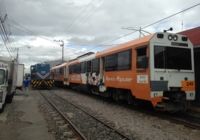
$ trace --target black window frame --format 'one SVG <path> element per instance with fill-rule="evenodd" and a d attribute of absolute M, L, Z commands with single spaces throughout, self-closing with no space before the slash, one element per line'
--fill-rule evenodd
<path fill-rule="evenodd" d="M 87 66 L 87 62 L 81 62 L 81 73 L 86 73 L 87 69 L 86 71 Z"/>
<path fill-rule="evenodd" d="M 91 67 L 92 70 L 90 71 L 94 72 L 99 73 L 100 69 L 100 59 L 98 58 L 94 59 L 91 61 L 91 63 L 92 69 Z"/>
<path fill-rule="evenodd" d="M 118 58 L 117 63 L 117 70 L 130 70 L 132 66 L 132 60 L 131 62 L 132 58 L 132 49 L 128 49 L 130 50 L 126 50 L 118 53 L 118 55 L 117 60 Z M 125 57 L 127 58 L 121 58 L 122 60 L 121 59 L 120 61 L 120 57 L 124 57 L 124 53 L 126 56 Z M 126 54 L 127 53 L 129 54 Z M 123 62 L 120 62 L 121 61 Z M 128 63 L 125 63 L 126 62 Z"/>
<path fill-rule="evenodd" d="M 117 57 L 118 59 L 117 54 L 117 53 L 113 54 L 110 55 L 106 56 L 105 57 L 105 62 L 104 67 L 105 65 L 105 71 L 116 71 L 117 69 L 117 62 L 118 64 L 117 60 L 118 61 Z"/>
<path fill-rule="evenodd" d="M 167 46 L 163 46 L 155 45 L 154 48 L 154 68 L 159 69 L 165 69 L 182 70 L 192 70 L 192 52 L 190 48 L 183 48 Z"/>
<path fill-rule="evenodd" d="M 147 49 L 147 45 L 143 46 L 136 48 L 136 68 L 139 69 L 144 69 L 148 68 L 148 64 Z"/>
<path fill-rule="evenodd" d="M 92 62 L 91 61 L 87 61 L 87 70 L 85 71 L 90 72 L 92 71 L 91 67 L 92 69 Z"/>

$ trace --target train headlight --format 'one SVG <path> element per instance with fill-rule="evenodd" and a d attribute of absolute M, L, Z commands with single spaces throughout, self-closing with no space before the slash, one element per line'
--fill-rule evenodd
<path fill-rule="evenodd" d="M 182 41 L 187 41 L 188 39 L 188 38 L 183 36 L 182 39 Z"/>
<path fill-rule="evenodd" d="M 173 38 L 174 41 L 177 41 L 178 40 L 178 36 L 176 35 L 174 35 Z"/>
<path fill-rule="evenodd" d="M 173 39 L 173 36 L 172 35 L 168 35 L 168 39 L 171 40 Z"/>

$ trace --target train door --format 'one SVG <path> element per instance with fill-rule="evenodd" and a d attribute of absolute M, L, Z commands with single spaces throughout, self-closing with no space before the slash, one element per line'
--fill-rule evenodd
<path fill-rule="evenodd" d="M 134 93 L 136 98 L 144 99 L 148 99 L 149 97 L 149 91 L 148 93 L 149 85 L 149 77 L 147 69 L 148 67 L 148 61 L 147 46 L 143 46 L 136 49 L 136 80 L 135 91 Z"/>
<path fill-rule="evenodd" d="M 69 67 L 68 66 L 64 66 L 64 85 L 69 85 Z"/>
<path fill-rule="evenodd" d="M 88 84 L 92 83 L 90 82 L 91 72 L 91 61 L 87 61 L 87 70 L 86 74 L 87 78 L 87 84 Z"/>
<path fill-rule="evenodd" d="M 98 86 L 100 77 L 100 59 L 98 58 L 94 59 L 92 61 L 92 70 L 91 79 L 90 80 L 92 85 L 97 86 Z"/>

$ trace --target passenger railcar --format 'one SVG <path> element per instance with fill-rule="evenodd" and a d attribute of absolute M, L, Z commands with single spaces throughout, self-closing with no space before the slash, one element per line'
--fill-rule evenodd
<path fill-rule="evenodd" d="M 33 65 L 30 67 L 31 75 L 31 84 L 32 88 L 41 88 L 39 89 L 51 88 L 53 87 L 53 83 L 54 83 L 53 79 L 51 79 L 50 74 L 50 66 L 49 64 L 45 64 L 41 63 L 42 64 L 37 64 Z"/>
<path fill-rule="evenodd" d="M 86 56 L 77 58 L 77 59 L 61 66 L 64 68 L 62 83 L 69 86 L 77 86 L 87 88 L 92 93 L 108 97 L 111 97 L 115 100 L 126 99 L 130 104 L 138 100 L 142 100 L 150 102 L 154 108 L 170 111 L 175 111 L 184 110 L 188 108 L 191 100 L 192 102 L 195 98 L 194 70 L 193 47 L 189 39 L 185 36 L 177 34 L 167 33 L 157 33 L 132 41 L 126 43 L 107 50 Z M 56 70 L 56 67 L 52 69 Z"/>

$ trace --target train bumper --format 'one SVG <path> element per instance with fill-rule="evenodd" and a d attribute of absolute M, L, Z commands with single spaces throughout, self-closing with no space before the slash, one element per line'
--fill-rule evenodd
<path fill-rule="evenodd" d="M 51 88 L 54 86 L 54 80 L 32 80 L 31 83 L 32 88 L 36 88 L 40 89 Z"/>

